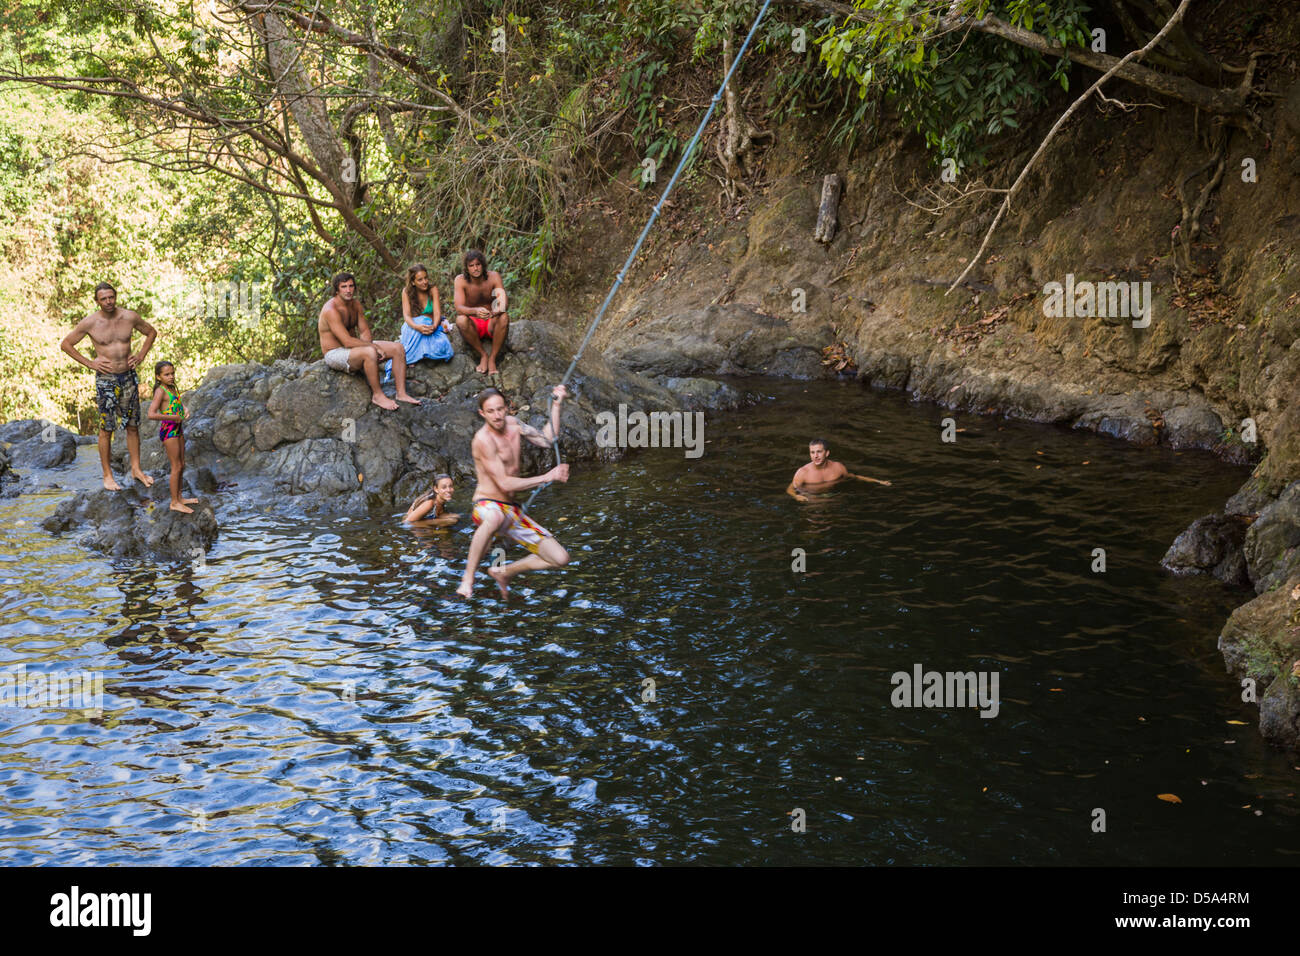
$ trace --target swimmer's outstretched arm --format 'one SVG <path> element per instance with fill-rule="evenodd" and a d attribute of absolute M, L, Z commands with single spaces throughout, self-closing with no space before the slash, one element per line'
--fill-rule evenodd
<path fill-rule="evenodd" d="M 846 476 L 862 481 L 871 482 L 886 486 L 891 486 L 892 482 L 885 480 L 878 479 L 867 476 L 855 474 L 851 472 L 846 472 Z"/>

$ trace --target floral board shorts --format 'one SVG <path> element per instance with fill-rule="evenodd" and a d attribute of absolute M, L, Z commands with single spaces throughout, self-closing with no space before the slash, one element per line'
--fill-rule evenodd
<path fill-rule="evenodd" d="M 480 499 L 475 501 L 472 515 L 475 526 L 480 525 L 486 516 L 494 511 L 502 514 L 505 520 L 497 527 L 496 535 L 521 545 L 533 554 L 537 553 L 542 540 L 553 535 L 526 515 L 518 504 L 490 499 Z"/>
<path fill-rule="evenodd" d="M 140 420 L 139 382 L 135 370 L 119 373 L 96 373 L 96 402 L 100 417 L 100 427 L 102 431 L 114 432 L 120 427 L 138 427 Z"/>

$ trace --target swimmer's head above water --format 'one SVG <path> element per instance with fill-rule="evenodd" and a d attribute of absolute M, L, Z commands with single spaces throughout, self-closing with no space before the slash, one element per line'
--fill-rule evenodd
<path fill-rule="evenodd" d="M 810 461 L 816 466 L 820 466 L 828 459 L 829 451 L 828 446 L 825 440 L 821 438 L 813 438 L 809 444 Z"/>
<path fill-rule="evenodd" d="M 435 476 L 432 487 L 413 502 L 411 507 L 414 508 L 427 500 L 434 499 L 440 500 L 445 505 L 450 501 L 454 494 L 454 482 L 450 474 L 440 473 Z"/>

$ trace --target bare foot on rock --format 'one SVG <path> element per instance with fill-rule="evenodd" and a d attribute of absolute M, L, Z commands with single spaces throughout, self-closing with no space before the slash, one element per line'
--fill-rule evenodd
<path fill-rule="evenodd" d="M 193 513 L 193 509 L 180 502 L 172 502 L 169 506 L 170 510 L 182 513 L 190 514 Z"/>
<path fill-rule="evenodd" d="M 479 374 L 486 374 L 488 370 L 488 366 L 486 357 L 481 359 L 476 367 L 476 372 Z"/>
<path fill-rule="evenodd" d="M 372 395 L 372 403 L 385 410 L 395 410 L 397 407 L 397 403 L 382 393 L 376 393 Z"/>
<path fill-rule="evenodd" d="M 106 490 L 115 491 L 120 491 L 121 487 L 116 480 L 115 477 L 110 474 L 103 477 L 103 486 Z"/>
<path fill-rule="evenodd" d="M 472 583 L 463 581 L 456 591 L 456 594 L 466 599 L 470 599 L 472 596 Z"/>
<path fill-rule="evenodd" d="M 198 504 L 201 499 L 193 498 L 182 498 L 181 500 L 183 504 Z"/>
<path fill-rule="evenodd" d="M 404 392 L 397 394 L 397 401 L 419 406 L 422 405 L 422 399 L 415 398 Z"/>
<path fill-rule="evenodd" d="M 150 487 L 154 483 L 154 479 L 141 471 L 132 471 L 132 477 L 136 480 L 140 482 L 146 487 Z"/>

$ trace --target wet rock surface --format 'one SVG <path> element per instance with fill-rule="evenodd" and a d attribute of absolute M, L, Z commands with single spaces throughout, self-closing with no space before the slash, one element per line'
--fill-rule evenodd
<path fill-rule="evenodd" d="M 200 557 L 213 545 L 218 531 L 216 516 L 210 504 L 203 502 L 192 506 L 194 513 L 186 514 L 170 510 L 168 484 L 164 481 L 155 481 L 150 489 L 135 483 L 118 491 L 98 490 L 80 492 L 60 503 L 56 511 L 41 523 L 45 530 L 74 537 L 80 545 L 113 557 L 170 561 L 189 561 Z"/>
<path fill-rule="evenodd" d="M 1248 520 L 1236 515 L 1208 515 L 1198 519 L 1177 537 L 1161 561 L 1164 567 L 1176 573 L 1209 573 L 1225 583 L 1233 585 L 1249 585 L 1247 566 L 1242 547 L 1248 530 Z"/>
<path fill-rule="evenodd" d="M 10 467 L 17 470 L 54 468 L 70 463 L 75 459 L 79 436 L 69 430 L 47 421 L 36 419 L 26 419 L 0 425 L 0 443 L 8 443 L 7 462 Z M 5 470 L 0 467 L 0 476 Z"/>

